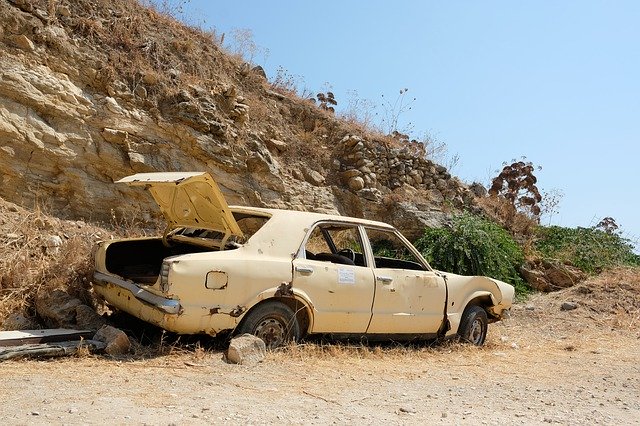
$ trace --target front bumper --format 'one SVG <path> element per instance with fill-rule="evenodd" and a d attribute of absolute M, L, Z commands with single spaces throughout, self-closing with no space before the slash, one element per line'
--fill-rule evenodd
<path fill-rule="evenodd" d="M 115 276 L 96 271 L 94 274 L 94 284 L 100 286 L 107 286 L 109 283 L 113 285 L 129 292 L 137 299 L 167 314 L 179 314 L 181 310 L 180 302 L 178 300 L 167 298 L 160 296 L 140 287 L 136 284 L 130 281 L 125 280 Z"/>

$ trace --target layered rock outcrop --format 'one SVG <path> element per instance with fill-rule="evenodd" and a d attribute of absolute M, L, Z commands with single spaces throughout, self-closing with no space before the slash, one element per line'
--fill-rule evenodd
<path fill-rule="evenodd" d="M 474 204 L 470 191 L 458 180 L 450 176 L 446 169 L 412 153 L 407 148 L 363 134 L 345 122 L 299 98 L 274 91 L 264 77 L 239 60 L 225 54 L 210 39 L 130 0 L 113 2 L 1 0 L 0 11 L 0 197 L 25 205 L 42 204 L 51 212 L 66 217 L 105 220 L 140 205 L 141 216 L 153 210 L 146 194 L 113 184 L 115 180 L 136 172 L 204 170 L 214 177 L 231 203 L 342 213 L 389 221 L 416 235 L 426 225 L 438 226 L 447 218 L 443 210 Z M 189 63 L 184 51 L 211 64 Z"/>

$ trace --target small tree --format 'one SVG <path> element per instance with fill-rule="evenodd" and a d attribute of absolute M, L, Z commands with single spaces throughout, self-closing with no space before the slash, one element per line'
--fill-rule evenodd
<path fill-rule="evenodd" d="M 501 172 L 492 181 L 492 185 L 489 191 L 489 195 L 506 199 L 516 212 L 522 213 L 539 222 L 541 211 L 540 204 L 542 197 L 536 185 L 537 181 L 534 171 L 537 168 L 529 161 L 513 161 L 513 164 L 505 164 Z M 537 170 L 542 170 L 539 166 Z"/>
<path fill-rule="evenodd" d="M 319 103 L 319 107 L 324 110 L 331 111 L 329 112 L 335 113 L 335 108 L 333 107 L 338 105 L 334 95 L 330 90 L 325 93 L 318 93 L 316 97 Z"/>
<path fill-rule="evenodd" d="M 604 217 L 595 227 L 595 229 L 598 229 L 610 235 L 616 234 L 619 228 L 618 224 L 617 224 L 615 219 L 612 217 Z"/>

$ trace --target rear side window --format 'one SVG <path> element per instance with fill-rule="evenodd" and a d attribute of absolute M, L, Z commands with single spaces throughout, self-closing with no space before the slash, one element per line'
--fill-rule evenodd
<path fill-rule="evenodd" d="M 427 270 L 413 253 L 409 246 L 393 232 L 371 228 L 366 228 L 366 232 L 370 242 L 373 251 L 375 263 L 375 267 L 381 269 L 397 269 L 420 270 Z"/>

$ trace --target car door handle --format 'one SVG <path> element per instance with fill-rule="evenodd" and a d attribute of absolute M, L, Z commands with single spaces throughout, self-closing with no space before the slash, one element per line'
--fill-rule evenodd
<path fill-rule="evenodd" d="M 388 284 L 392 282 L 393 280 L 393 278 L 388 276 L 378 276 L 376 277 L 377 281 L 378 281 L 384 284 Z"/>
<path fill-rule="evenodd" d="M 315 271 L 314 270 L 312 267 L 308 266 L 296 266 L 295 269 L 298 272 L 302 274 L 311 274 Z"/>

